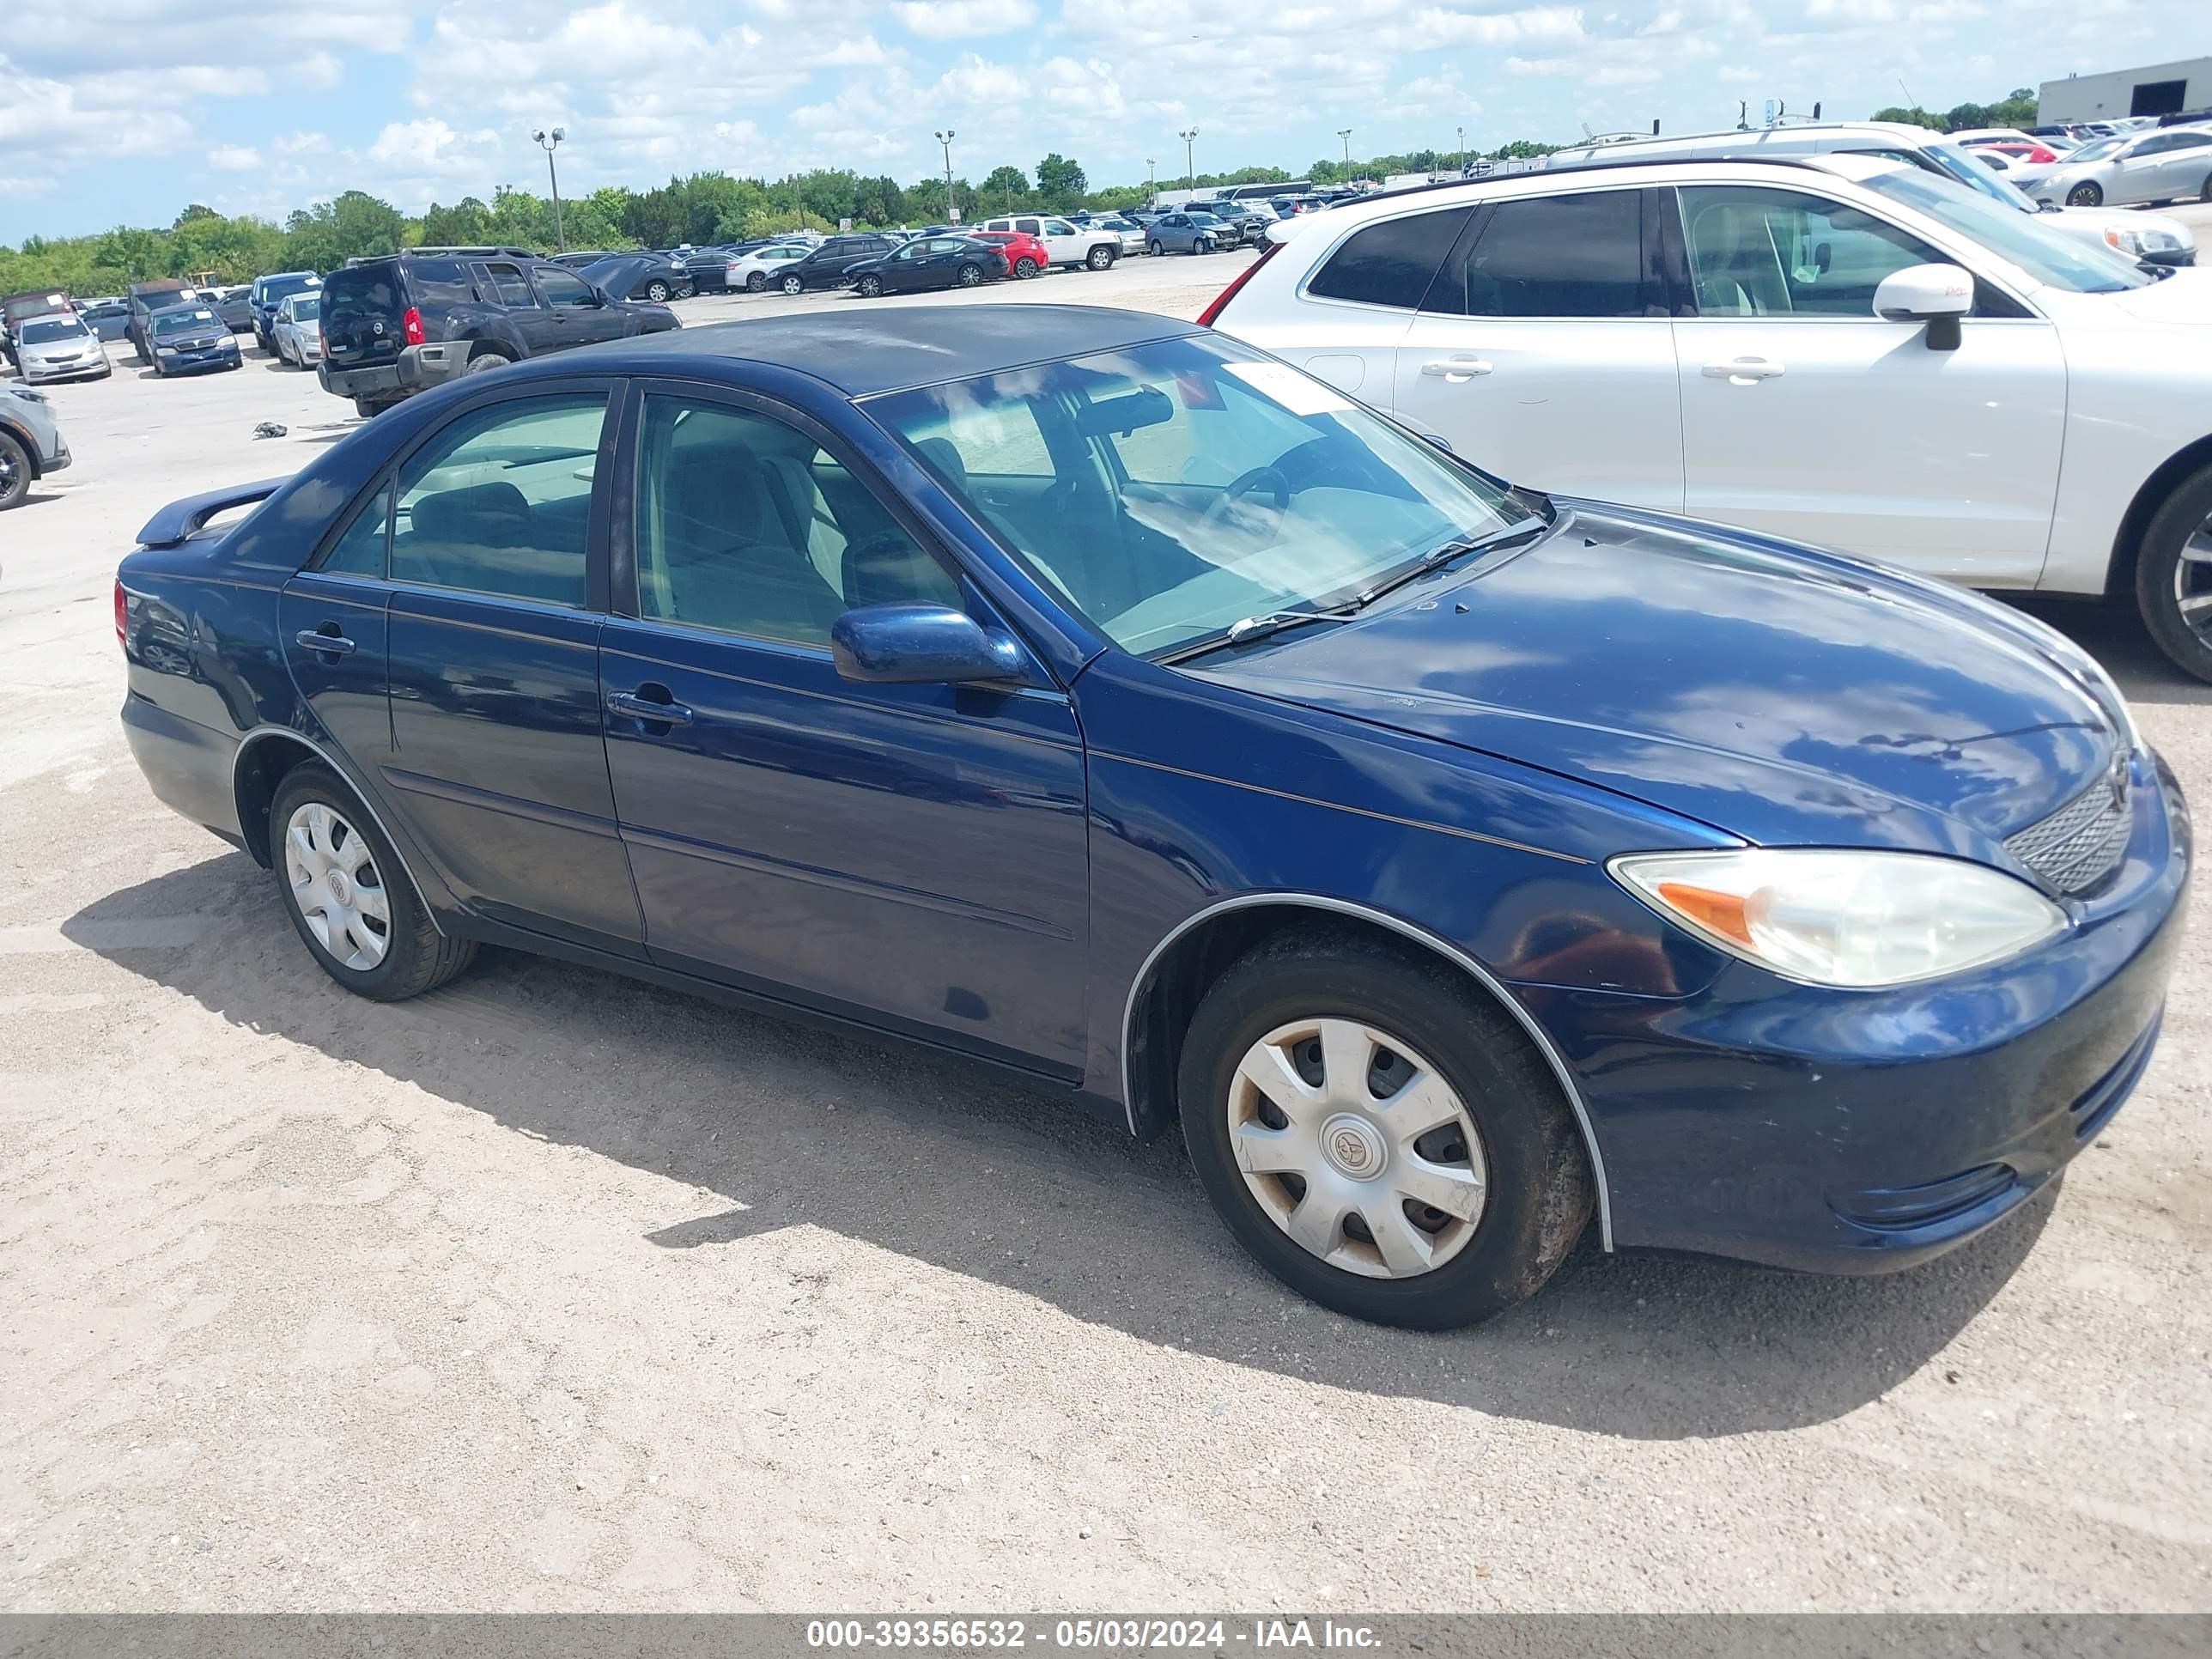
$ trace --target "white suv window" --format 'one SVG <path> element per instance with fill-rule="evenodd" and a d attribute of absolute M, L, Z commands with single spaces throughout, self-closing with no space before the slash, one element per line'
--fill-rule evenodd
<path fill-rule="evenodd" d="M 1433 278 L 1452 250 L 1474 210 L 1469 205 L 1389 220 L 1358 230 L 1346 240 L 1309 282 L 1307 291 L 1313 295 L 1409 310 L 1419 307 Z"/>
<path fill-rule="evenodd" d="M 1632 189 L 1509 198 L 1494 204 L 1472 244 L 1454 259 L 1431 289 L 1423 309 L 1446 314 L 1518 318 L 1635 318 L 1667 315 L 1663 293 L 1644 276 L 1641 192 Z"/>
<path fill-rule="evenodd" d="M 1680 192 L 1686 248 L 1699 313 L 1707 316 L 1785 315 L 1848 316 L 1873 321 L 1872 300 L 1876 287 L 1887 276 L 1912 265 L 1947 262 L 1945 257 L 1916 239 L 1854 207 L 1792 191 L 1735 185 L 1686 186 Z"/>

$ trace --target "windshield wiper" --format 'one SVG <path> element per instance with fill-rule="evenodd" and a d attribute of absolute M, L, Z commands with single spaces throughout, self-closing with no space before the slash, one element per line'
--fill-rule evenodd
<path fill-rule="evenodd" d="M 1258 614 L 1238 619 L 1224 629 L 1152 659 L 1164 665 L 1173 665 L 1218 648 L 1250 642 L 1295 626 L 1318 622 L 1341 623 L 1351 619 L 1342 610 L 1328 611 L 1285 611 Z"/>
<path fill-rule="evenodd" d="M 1351 603 L 1353 609 L 1362 609 L 1384 594 L 1463 556 L 1493 550 L 1513 541 L 1547 531 L 1554 520 L 1542 516 L 1532 516 L 1480 537 L 1463 538 L 1448 541 L 1362 591 Z"/>

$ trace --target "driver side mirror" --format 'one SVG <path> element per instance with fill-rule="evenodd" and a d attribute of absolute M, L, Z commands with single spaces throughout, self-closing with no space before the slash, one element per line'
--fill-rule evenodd
<path fill-rule="evenodd" d="M 1018 683 L 1025 678 L 1022 652 L 1012 636 L 996 629 L 988 629 L 963 612 L 939 604 L 890 603 L 864 606 L 845 611 L 832 625 L 830 641 L 833 660 L 841 678 L 861 684 L 958 684 Z"/>
<path fill-rule="evenodd" d="M 1885 320 L 1927 323 L 1926 345 L 1932 350 L 1956 350 L 1961 343 L 1960 320 L 1972 307 L 1975 280 L 1966 270 L 1953 264 L 1931 263 L 1906 267 L 1884 278 L 1875 289 L 1871 307 L 1875 315 Z"/>

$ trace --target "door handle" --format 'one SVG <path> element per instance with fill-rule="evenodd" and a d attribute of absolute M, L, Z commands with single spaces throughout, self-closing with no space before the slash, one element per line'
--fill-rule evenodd
<path fill-rule="evenodd" d="M 334 656 L 343 656 L 352 653 L 357 647 L 353 641 L 334 631 L 327 633 L 316 630 L 301 630 L 295 635 L 295 644 L 308 650 Z M 335 623 L 325 625 L 335 629 Z"/>
<path fill-rule="evenodd" d="M 1490 374 L 1494 368 L 1491 362 L 1469 355 L 1462 355 L 1429 361 L 1422 365 L 1420 372 L 1425 376 L 1444 379 L 1449 383 L 1460 384 L 1474 377 Z"/>
<path fill-rule="evenodd" d="M 1763 380 L 1780 377 L 1786 371 L 1784 364 L 1759 357 L 1744 357 L 1730 361 L 1705 364 L 1702 372 L 1706 378 L 1725 380 L 1735 385 L 1749 385 Z"/>
<path fill-rule="evenodd" d="M 636 692 L 617 692 L 608 693 L 605 701 L 607 708 L 613 713 L 628 718 L 671 726 L 684 726 L 691 723 L 693 713 L 689 708 L 671 701 L 649 698 Z"/>

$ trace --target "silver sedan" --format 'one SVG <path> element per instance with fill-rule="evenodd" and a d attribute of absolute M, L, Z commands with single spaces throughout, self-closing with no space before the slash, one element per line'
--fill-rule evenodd
<path fill-rule="evenodd" d="M 2061 159 L 2030 191 L 2039 201 L 2077 207 L 2156 204 L 2180 199 L 2212 201 L 2212 126 L 2175 126 L 2094 140 Z"/>
<path fill-rule="evenodd" d="M 22 379 L 27 384 L 88 376 L 105 378 L 112 373 L 112 367 L 95 331 L 75 313 L 33 318 L 20 325 L 16 348 Z"/>

